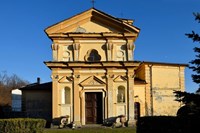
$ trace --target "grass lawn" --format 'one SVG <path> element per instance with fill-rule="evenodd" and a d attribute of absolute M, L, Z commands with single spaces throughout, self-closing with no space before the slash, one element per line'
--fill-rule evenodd
<path fill-rule="evenodd" d="M 68 132 L 73 133 L 136 133 L 136 129 L 131 127 L 117 128 L 111 128 L 108 127 L 104 128 L 83 128 L 73 129 L 75 130 L 71 129 L 46 129 L 45 128 L 44 133 L 64 133 Z"/>

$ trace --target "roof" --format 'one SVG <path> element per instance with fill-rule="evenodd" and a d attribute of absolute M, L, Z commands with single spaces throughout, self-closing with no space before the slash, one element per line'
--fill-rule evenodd
<path fill-rule="evenodd" d="M 86 32 L 89 33 L 96 33 L 109 32 L 109 31 L 113 33 L 113 32 L 118 33 L 134 33 L 138 35 L 140 30 L 140 29 L 132 25 L 133 20 L 123 19 L 114 17 L 101 11 L 94 8 L 90 8 L 90 9 L 71 17 L 55 24 L 46 28 L 45 31 L 46 34 L 50 37 L 54 34 L 55 37 L 55 34 L 61 34 L 72 33 L 76 33 L 78 32 L 73 30 L 76 28 L 82 28 L 82 25 L 87 24 L 85 23 L 92 22 L 98 24 L 96 25 L 92 25 L 95 27 L 95 26 L 99 26 L 109 29 L 106 31 L 101 31 L 103 32 L 95 31 L 99 28 L 95 28 L 93 30 Z M 81 32 L 79 32 L 77 33 L 83 34 L 85 34 Z"/>
<path fill-rule="evenodd" d="M 175 63 L 161 62 L 152 62 L 148 61 L 145 61 L 141 62 L 141 65 L 144 64 L 159 65 L 163 65 L 167 66 L 165 65 L 172 66 L 181 66 L 188 67 L 189 65 L 188 64 L 180 63 Z"/>
<path fill-rule="evenodd" d="M 45 83 L 41 83 L 43 84 L 36 83 L 30 84 L 21 88 L 18 88 L 23 91 L 24 90 L 52 90 L 52 82 L 47 82 Z"/>
<path fill-rule="evenodd" d="M 143 84 L 144 85 L 148 83 L 144 80 L 140 79 L 136 77 L 134 79 L 134 84 L 138 85 L 142 85 Z"/>

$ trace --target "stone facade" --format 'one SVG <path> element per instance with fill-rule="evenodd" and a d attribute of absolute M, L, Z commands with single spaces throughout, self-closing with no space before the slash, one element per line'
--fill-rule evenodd
<path fill-rule="evenodd" d="M 62 116 L 69 115 L 70 121 L 79 125 L 83 125 L 93 123 L 102 123 L 110 119 L 124 114 L 129 125 L 133 125 L 136 119 L 136 114 L 141 116 L 150 115 L 176 115 L 176 111 L 180 107 L 178 103 L 174 101 L 173 90 L 184 90 L 184 69 L 187 65 L 181 64 L 159 63 L 134 61 L 134 53 L 135 45 L 134 43 L 139 34 L 140 29 L 134 26 L 133 25 L 133 20 L 123 19 L 116 18 L 98 10 L 93 8 L 72 17 L 47 28 L 45 31 L 47 35 L 52 41 L 52 47 L 53 61 L 46 61 L 45 63 L 52 71 L 52 119 Z"/>

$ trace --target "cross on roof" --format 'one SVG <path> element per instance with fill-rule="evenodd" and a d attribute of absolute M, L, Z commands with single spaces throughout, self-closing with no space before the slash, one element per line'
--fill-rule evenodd
<path fill-rule="evenodd" d="M 93 9 L 94 7 L 95 0 L 91 0 L 92 5 Z"/>

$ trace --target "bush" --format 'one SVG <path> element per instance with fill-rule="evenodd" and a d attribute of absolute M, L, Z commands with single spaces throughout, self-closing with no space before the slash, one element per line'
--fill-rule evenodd
<path fill-rule="evenodd" d="M 0 133 L 42 133 L 44 129 L 46 122 L 46 120 L 42 119 L 25 118 L 15 118 L 13 119 L 0 119 Z"/>
<path fill-rule="evenodd" d="M 188 133 L 193 132 L 191 133 L 196 133 L 196 129 L 197 131 L 199 130 L 198 127 L 199 127 L 197 123 L 199 123 L 200 119 L 196 117 L 184 117 L 166 116 L 147 116 L 145 117 L 141 117 L 137 122 L 137 133 L 159 132 L 160 133 Z"/>

